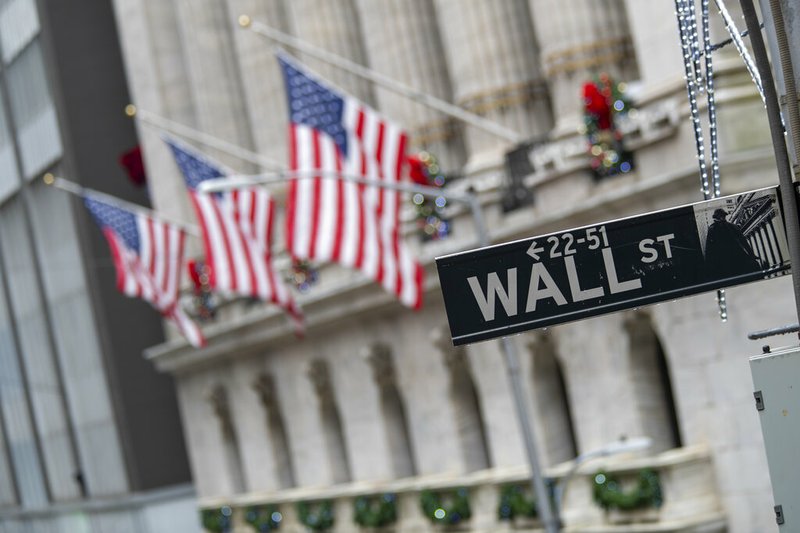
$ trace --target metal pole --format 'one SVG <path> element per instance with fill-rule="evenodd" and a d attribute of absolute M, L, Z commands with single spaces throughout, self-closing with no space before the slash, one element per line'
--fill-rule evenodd
<path fill-rule="evenodd" d="M 780 113 L 780 108 L 766 49 L 759 25 L 758 17 L 752 0 L 740 0 L 744 18 L 750 33 L 750 39 L 764 91 L 768 118 L 778 172 L 781 201 L 784 211 L 791 264 L 796 313 L 800 320 L 800 220 L 798 216 L 797 198 L 793 181 Z"/>
<path fill-rule="evenodd" d="M 201 183 L 199 189 L 204 192 L 216 192 L 244 186 L 284 182 L 288 179 L 306 179 L 316 177 L 338 178 L 351 182 L 431 196 L 440 196 L 465 203 L 470 209 L 481 248 L 490 244 L 488 230 L 483 217 L 479 200 L 474 194 L 452 194 L 437 188 L 401 183 L 393 183 L 368 180 L 358 176 L 322 171 L 312 171 L 302 173 L 287 173 L 231 176 L 225 179 L 211 180 Z M 516 410 L 531 472 L 531 485 L 535 493 L 540 517 L 545 527 L 546 533 L 558 533 L 560 529 L 560 519 L 551 506 L 551 501 L 547 490 L 539 463 L 534 430 L 531 425 L 519 370 L 519 361 L 515 346 L 509 337 L 502 337 L 501 344 L 507 371 L 511 383 Z"/>
<path fill-rule="evenodd" d="M 773 60 L 776 65 L 775 71 L 777 86 L 782 95 L 779 100 L 783 105 L 784 116 L 788 117 L 787 121 L 789 126 L 787 133 L 792 161 L 796 166 L 800 152 L 800 112 L 798 105 L 797 79 L 791 55 L 791 46 L 798 40 L 790 41 L 791 34 L 796 30 L 795 25 L 800 25 L 800 17 L 789 10 L 789 25 L 784 17 L 784 11 L 780 0 L 771 0 L 767 2 L 760 2 L 764 20 L 768 20 L 772 23 L 765 26 L 767 30 L 767 40 L 770 44 Z"/>
<path fill-rule="evenodd" d="M 260 22 L 251 20 L 249 16 L 243 15 L 239 17 L 240 25 L 272 40 L 305 53 L 327 63 L 340 68 L 352 74 L 372 82 L 382 87 L 449 116 L 516 144 L 522 141 L 523 137 L 518 133 L 485 118 L 465 110 L 457 106 L 403 84 L 396 80 L 356 63 L 273 28 Z"/>
<path fill-rule="evenodd" d="M 513 341 L 508 337 L 501 337 L 501 344 L 508 376 L 511 383 L 516 412 L 524 442 L 526 454 L 531 473 L 531 485 L 536 496 L 537 508 L 546 533 L 558 533 L 561 527 L 561 523 L 558 506 L 553 509 L 538 459 L 538 453 L 534 428 L 530 421 L 524 390 L 520 375 L 519 357 Z M 481 248 L 490 245 L 489 235 L 478 198 L 473 194 L 469 194 L 468 200 Z"/>
<path fill-rule="evenodd" d="M 47 173 L 43 177 L 44 183 L 77 196 L 95 198 L 101 201 L 127 211 L 136 213 L 140 213 L 146 216 L 159 219 L 174 225 L 180 228 L 186 233 L 195 236 L 200 236 L 199 230 L 196 226 L 183 222 L 170 219 L 157 212 L 140 205 L 129 202 L 108 194 L 97 191 L 93 189 L 83 187 L 74 182 Z"/>
<path fill-rule="evenodd" d="M 296 179 L 311 179 L 315 178 L 330 179 L 340 179 L 348 182 L 411 193 L 419 193 L 426 196 L 435 197 L 439 196 L 471 205 L 473 195 L 453 193 L 439 188 L 399 182 L 387 182 L 369 179 L 356 175 L 324 170 L 310 170 L 306 171 L 292 171 L 256 174 L 250 175 L 233 175 L 218 179 L 203 181 L 198 188 L 201 192 L 219 192 L 237 188 L 279 183 L 285 183 L 289 180 Z"/>
<path fill-rule="evenodd" d="M 188 126 L 166 118 L 144 109 L 140 109 L 131 104 L 126 107 L 126 114 L 131 117 L 135 117 L 145 124 L 149 125 L 164 131 L 171 132 L 185 138 L 215 149 L 233 156 L 243 161 L 249 162 L 266 169 L 279 171 L 284 170 L 286 167 L 262 155 Z"/>
<path fill-rule="evenodd" d="M 557 510 L 552 510 L 550 497 L 544 482 L 544 478 L 539 464 L 534 429 L 530 421 L 519 371 L 519 361 L 515 345 L 509 337 L 501 337 L 501 343 L 508 374 L 512 387 L 516 410 L 523 436 L 527 457 L 531 471 L 531 482 L 536 498 L 537 511 L 547 533 L 556 533 L 560 531 L 560 520 L 557 514 Z"/>

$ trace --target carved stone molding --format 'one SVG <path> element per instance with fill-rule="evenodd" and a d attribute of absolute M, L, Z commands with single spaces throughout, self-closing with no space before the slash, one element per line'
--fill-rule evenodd
<path fill-rule="evenodd" d="M 328 366 L 326 362 L 320 359 L 316 359 L 311 361 L 307 370 L 307 374 L 313 385 L 320 400 L 326 402 L 333 399 L 333 391 Z"/>
<path fill-rule="evenodd" d="M 391 352 L 390 346 L 384 343 L 375 343 L 365 347 L 362 351 L 362 356 L 369 364 L 373 372 L 373 376 L 376 383 L 379 387 L 384 388 L 396 384 L 396 377 Z"/>
<path fill-rule="evenodd" d="M 256 377 L 252 383 L 252 387 L 258 396 L 265 409 L 270 410 L 276 409 L 278 404 L 278 399 L 275 390 L 274 378 L 271 374 L 261 373 Z"/>
<path fill-rule="evenodd" d="M 443 325 L 435 328 L 431 330 L 430 335 L 431 342 L 440 352 L 444 358 L 444 361 L 451 375 L 457 371 L 469 370 L 469 362 L 466 356 L 466 351 L 463 346 L 455 347 L 452 343 L 447 327 Z"/>
<path fill-rule="evenodd" d="M 225 437 L 230 438 L 235 437 L 234 428 L 231 414 L 229 401 L 226 389 L 222 385 L 218 384 L 210 389 L 206 394 L 206 399 L 209 403 L 220 424 L 220 427 Z"/>

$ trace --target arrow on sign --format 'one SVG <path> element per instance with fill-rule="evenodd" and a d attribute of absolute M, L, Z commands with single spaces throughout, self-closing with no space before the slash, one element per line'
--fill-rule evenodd
<path fill-rule="evenodd" d="M 528 255 L 538 261 L 540 258 L 538 254 L 540 252 L 544 252 L 544 249 L 541 247 L 536 247 L 536 241 L 533 241 L 530 246 L 526 253 Z"/>

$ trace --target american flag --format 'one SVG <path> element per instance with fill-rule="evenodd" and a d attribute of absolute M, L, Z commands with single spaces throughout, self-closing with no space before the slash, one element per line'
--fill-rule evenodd
<path fill-rule="evenodd" d="M 395 183 L 406 179 L 406 134 L 402 129 L 353 97 L 335 89 L 304 71 L 302 66 L 280 53 L 278 59 L 282 69 L 287 93 L 290 119 L 289 134 L 290 169 L 299 175 L 312 177 L 290 180 L 287 207 L 287 247 L 295 258 L 335 262 L 360 270 L 399 298 L 404 305 L 418 309 L 422 302 L 423 271 L 400 238 L 401 193 L 395 190 L 358 184 L 335 178 L 337 172 L 385 183 Z"/>
<path fill-rule="evenodd" d="M 224 293 L 254 297 L 277 304 L 289 314 L 298 333 L 303 330 L 303 315 L 274 267 L 272 257 L 272 231 L 274 216 L 274 201 L 265 189 L 257 187 L 248 187 L 222 193 L 207 193 L 197 190 L 200 183 L 233 174 L 229 169 L 172 138 L 165 138 L 173 153 L 176 162 L 186 182 L 195 211 L 200 222 L 206 259 L 210 267 L 210 287 Z"/>
<path fill-rule="evenodd" d="M 110 247 L 117 276 L 117 285 L 120 291 L 129 296 L 141 298 L 150 303 L 164 316 L 174 321 L 181 332 L 193 346 L 199 347 L 205 345 L 205 340 L 198 326 L 185 314 L 178 301 L 184 248 L 185 234 L 178 226 L 138 212 L 132 212 L 110 204 L 90 195 L 86 195 L 83 202 L 100 227 Z"/>

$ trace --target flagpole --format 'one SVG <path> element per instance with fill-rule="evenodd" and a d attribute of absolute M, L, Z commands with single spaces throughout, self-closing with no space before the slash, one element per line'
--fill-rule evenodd
<path fill-rule="evenodd" d="M 217 192 L 249 186 L 279 183 L 285 183 L 287 179 L 336 178 L 350 182 L 394 190 L 444 198 L 464 203 L 470 208 L 478 237 L 480 247 L 490 246 L 490 237 L 477 196 L 470 193 L 453 193 L 437 188 L 412 184 L 371 180 L 356 175 L 342 174 L 335 171 L 313 170 L 301 172 L 285 172 L 268 174 L 228 176 L 224 179 L 208 180 L 201 183 L 197 188 L 203 192 Z M 537 505 L 546 533 L 557 533 L 561 527 L 558 507 L 553 508 L 538 459 L 538 453 L 534 428 L 530 421 L 516 347 L 511 338 L 503 337 L 500 342 L 511 386 L 518 420 L 531 473 L 531 485 L 536 496 Z"/>
<path fill-rule="evenodd" d="M 125 107 L 125 113 L 130 117 L 137 118 L 142 122 L 153 127 L 176 134 L 188 139 L 231 155 L 241 160 L 249 162 L 268 170 L 279 171 L 284 170 L 285 166 L 280 164 L 275 161 L 260 154 L 206 133 L 186 125 L 169 119 L 147 110 L 139 108 L 132 103 Z"/>
<path fill-rule="evenodd" d="M 139 205 L 93 189 L 83 187 L 72 181 L 55 176 L 50 173 L 46 173 L 43 177 L 43 182 L 47 185 L 54 187 L 77 196 L 95 198 L 123 210 L 141 214 L 153 218 L 162 220 L 180 228 L 186 233 L 190 235 L 200 237 L 199 229 L 196 226 L 172 219 L 161 214 L 151 209 Z"/>
<path fill-rule="evenodd" d="M 240 15 L 239 20 L 240 26 L 272 40 L 300 51 L 378 85 L 387 90 L 391 91 L 430 108 L 434 109 L 460 121 L 480 129 L 491 134 L 516 144 L 524 140 L 521 134 L 462 108 L 406 85 L 398 81 L 350 60 L 317 47 L 307 42 L 282 32 L 258 21 L 254 21 L 247 15 Z"/>

